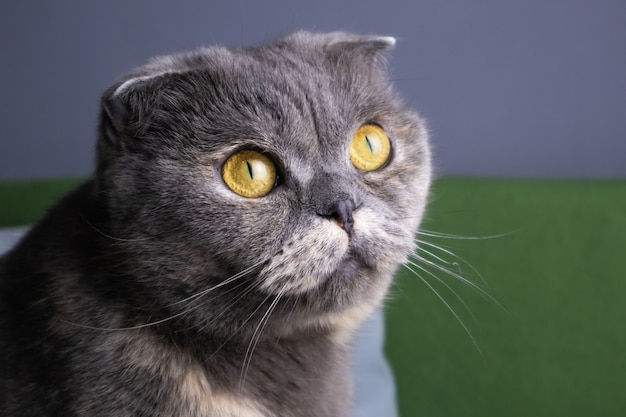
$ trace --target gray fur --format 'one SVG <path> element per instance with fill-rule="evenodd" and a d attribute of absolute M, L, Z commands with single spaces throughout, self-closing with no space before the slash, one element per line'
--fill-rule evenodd
<path fill-rule="evenodd" d="M 391 89 L 382 53 L 396 42 L 391 38 L 340 33 L 316 34 L 301 32 L 263 46 L 230 50 L 214 46 L 186 54 L 157 58 L 110 87 L 103 95 L 95 177 L 58 204 L 1 263 L 0 415 L 131 416 L 348 416 L 350 408 L 351 384 L 348 369 L 350 344 L 354 330 L 382 300 L 396 268 L 414 249 L 414 236 L 424 210 L 430 179 L 430 161 L 426 130 L 419 116 L 404 106 Z M 278 184 L 266 197 L 251 199 L 234 194 L 221 179 L 221 165 L 234 151 L 246 148 L 261 150 L 277 164 L 280 176 Z M 382 126 L 392 140 L 392 158 L 386 166 L 374 172 L 361 172 L 350 163 L 348 148 L 353 132 L 367 122 Z M 348 202 L 353 224 L 345 230 L 331 218 L 339 202 Z"/>

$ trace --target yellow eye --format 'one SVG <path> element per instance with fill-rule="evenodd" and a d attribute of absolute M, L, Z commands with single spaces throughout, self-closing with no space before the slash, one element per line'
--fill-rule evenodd
<path fill-rule="evenodd" d="M 379 126 L 371 124 L 366 124 L 359 128 L 354 135 L 351 142 L 349 152 L 351 161 L 356 168 L 365 171 L 373 171 L 382 167 L 389 159 L 391 147 L 390 140 L 383 130 Z"/>
<path fill-rule="evenodd" d="M 242 150 L 231 155 L 226 161 L 222 169 L 222 176 L 226 184 L 231 190 L 244 197 L 255 198 L 266 196 L 273 189 L 277 178 L 275 166 L 271 160 L 260 152 L 249 150 Z"/>

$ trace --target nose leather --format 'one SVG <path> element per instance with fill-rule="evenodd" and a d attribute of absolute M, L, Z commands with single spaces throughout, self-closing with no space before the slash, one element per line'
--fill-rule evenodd
<path fill-rule="evenodd" d="M 317 214 L 323 217 L 329 218 L 333 220 L 349 234 L 351 233 L 354 223 L 353 212 L 356 208 L 356 206 L 352 199 L 346 198 L 348 199 L 340 199 L 326 206 L 326 210 L 317 212 Z"/>
<path fill-rule="evenodd" d="M 348 178 L 336 173 L 331 174 L 326 172 L 320 172 L 315 178 L 309 186 L 309 194 L 308 199 L 310 206 L 317 215 L 333 220 L 349 234 L 352 232 L 354 224 L 353 213 L 360 205 L 358 194 L 354 182 Z"/>
<path fill-rule="evenodd" d="M 351 233 L 353 226 L 354 222 L 352 214 L 355 208 L 354 202 L 350 199 L 344 199 L 336 202 L 332 207 L 332 212 L 329 216 L 338 223 L 347 233 Z"/>

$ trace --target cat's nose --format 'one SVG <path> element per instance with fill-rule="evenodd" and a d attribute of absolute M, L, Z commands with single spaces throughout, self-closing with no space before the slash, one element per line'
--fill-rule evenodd
<path fill-rule="evenodd" d="M 328 216 L 332 219 L 349 234 L 351 233 L 354 224 L 353 213 L 356 207 L 352 199 L 342 199 L 337 201 L 328 208 L 330 208 Z"/>
<path fill-rule="evenodd" d="M 305 197 L 308 204 L 313 210 L 318 215 L 334 221 L 349 234 L 353 231 L 354 221 L 353 216 L 353 212 L 361 206 L 361 201 L 359 197 L 359 193 L 353 181 L 336 172 L 327 172 L 323 171 L 316 174 L 312 181 L 308 190 L 311 193 Z"/>

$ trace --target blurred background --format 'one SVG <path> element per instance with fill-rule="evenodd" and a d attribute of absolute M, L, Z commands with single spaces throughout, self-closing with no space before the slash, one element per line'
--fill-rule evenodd
<path fill-rule="evenodd" d="M 318 31 L 343 30 L 396 36 L 398 43 L 390 58 L 392 76 L 407 102 L 429 119 L 440 173 L 489 176 L 613 178 L 626 176 L 626 3 L 619 0 L 528 0 L 523 2 L 506 0 L 386 1 L 275 0 L 269 1 L 110 1 L 104 2 L 64 1 L 27 1 L 5 2 L 0 6 L 1 106 L 0 178 L 15 178 L 89 174 L 93 166 L 93 144 L 99 95 L 110 83 L 151 57 L 217 43 L 229 46 L 247 45 L 281 36 L 300 28 Z"/>
<path fill-rule="evenodd" d="M 92 171 L 99 96 L 109 84 L 148 58 L 217 43 L 233 48 L 275 38 L 301 28 L 316 31 L 340 30 L 396 36 L 398 43 L 390 55 L 390 74 L 405 100 L 429 120 L 438 178 L 434 186 L 416 263 L 401 270 L 387 307 L 387 354 L 396 375 L 402 417 L 463 415 L 552 416 L 624 415 L 626 411 L 626 333 L 623 323 L 626 311 L 626 2 L 618 0 L 436 1 L 365 0 L 179 1 L 25 1 L 0 5 L 0 226 L 30 223 L 67 188 Z M 460 282 L 459 277 L 476 283 L 480 292 Z"/>

